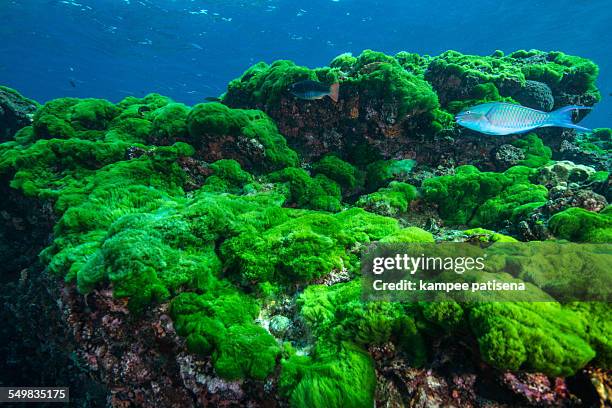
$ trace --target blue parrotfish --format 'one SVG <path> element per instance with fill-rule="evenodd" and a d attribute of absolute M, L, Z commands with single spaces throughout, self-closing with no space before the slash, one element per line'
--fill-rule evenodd
<path fill-rule="evenodd" d="M 339 84 L 336 83 L 329 85 L 319 82 L 310 80 L 305 80 L 293 84 L 290 86 L 289 91 L 298 98 L 309 100 L 321 99 L 326 96 L 329 96 L 334 102 L 338 102 L 339 92 Z"/>
<path fill-rule="evenodd" d="M 559 127 L 571 128 L 590 132 L 591 130 L 573 123 L 571 114 L 576 110 L 591 109 L 590 107 L 573 105 L 563 107 L 551 112 L 545 112 L 519 105 L 499 102 L 491 102 L 478 105 L 468 108 L 456 115 L 456 122 L 460 125 L 485 134 L 494 135 L 504 135 L 524 133 L 537 128 L 554 126 Z"/>

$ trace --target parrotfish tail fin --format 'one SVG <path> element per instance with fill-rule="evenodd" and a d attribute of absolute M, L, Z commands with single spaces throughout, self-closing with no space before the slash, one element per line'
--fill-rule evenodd
<path fill-rule="evenodd" d="M 338 102 L 339 96 L 339 83 L 335 83 L 330 86 L 330 91 L 329 96 L 334 102 Z"/>
<path fill-rule="evenodd" d="M 590 107 L 574 105 L 570 105 L 556 110 L 549 113 L 549 117 L 547 121 L 547 126 L 554 126 L 577 129 L 582 131 L 591 132 L 592 130 L 588 128 L 580 126 L 576 124 L 572 120 L 572 115 L 574 110 L 582 110 L 593 109 Z"/>

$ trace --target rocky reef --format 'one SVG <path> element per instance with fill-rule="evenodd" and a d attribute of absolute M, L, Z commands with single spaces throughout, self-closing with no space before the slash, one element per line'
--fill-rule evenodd
<path fill-rule="evenodd" d="M 33 114 L 40 105 L 36 102 L 24 97 L 16 91 L 6 87 L 0 86 L 0 142 L 10 140 L 15 133 L 20 129 L 31 124 Z"/>
<path fill-rule="evenodd" d="M 0 216 L 0 272 L 4 310 L 2 382 L 9 383 L 8 372 L 19 366 L 22 373 L 14 378 L 49 385 L 50 378 L 79 386 L 73 397 L 86 406 L 151 407 L 237 406 L 352 407 L 391 406 L 604 406 L 611 403 L 612 322 L 609 303 L 455 303 L 367 302 L 361 299 L 360 254 L 369 242 L 414 243 L 475 240 L 500 241 L 564 240 L 587 243 L 612 243 L 612 208 L 610 204 L 611 129 L 601 128 L 590 134 L 555 128 L 502 137 L 487 136 L 456 126 L 453 115 L 468 105 L 492 101 L 514 102 L 547 111 L 569 104 L 594 105 L 601 99 L 595 84 L 599 69 L 592 61 L 558 52 L 518 51 L 508 55 L 472 56 L 450 51 L 434 57 L 401 52 L 393 56 L 367 50 L 358 56 L 340 55 L 323 68 L 311 69 L 286 61 L 256 64 L 231 83 L 221 100 L 188 107 L 158 94 L 127 98 L 115 104 L 105 100 L 62 98 L 39 105 L 6 88 L 0 88 Z M 304 79 L 340 83 L 340 99 L 299 100 L 288 91 L 291 84 Z M 50 335 L 41 340 L 39 327 L 48 327 Z"/>

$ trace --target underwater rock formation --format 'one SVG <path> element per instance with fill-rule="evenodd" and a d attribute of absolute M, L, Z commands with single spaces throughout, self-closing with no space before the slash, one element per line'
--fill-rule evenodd
<path fill-rule="evenodd" d="M 379 155 L 388 158 L 404 147 L 403 129 L 429 129 L 438 105 L 438 100 L 430 85 L 423 79 L 407 71 L 393 58 L 380 53 L 366 51 L 357 58 L 340 56 L 330 63 L 330 67 L 313 70 L 298 66 L 289 61 L 278 61 L 270 65 L 260 63 L 247 70 L 241 78 L 231 81 L 222 102 L 234 107 L 262 109 L 273 118 L 290 145 L 306 158 L 317 158 L 329 152 L 342 153 L 357 162 Z M 317 102 L 298 100 L 288 91 L 290 85 L 304 79 L 332 82 L 341 81 L 339 103 L 327 98 Z M 352 137 L 344 137 L 350 133 Z"/>
<path fill-rule="evenodd" d="M 180 104 L 170 104 L 161 109 L 154 117 L 152 137 L 147 138 L 148 143 L 156 145 L 166 145 L 181 141 L 190 143 L 196 150 L 196 156 L 210 162 L 222 159 L 234 159 L 247 169 L 260 171 L 278 169 L 297 165 L 297 154 L 287 147 L 284 137 L 278 133 L 275 125 L 262 111 L 231 109 L 219 103 L 205 103 L 197 105 L 190 109 Z"/>
<path fill-rule="evenodd" d="M 478 57 L 450 51 L 436 57 L 366 51 L 357 57 L 342 54 L 324 68 L 308 69 L 287 61 L 255 65 L 229 84 L 222 102 L 203 103 L 190 107 L 156 94 L 114 102 L 96 99 L 59 98 L 37 108 L 29 122 L 0 147 L 0 191 L 6 199 L 0 205 L 0 275 L 5 288 L 18 291 L 22 282 L 43 286 L 56 313 L 49 313 L 71 347 L 74 363 L 99 383 L 111 406 L 221 406 L 370 407 L 374 405 L 474 405 L 487 399 L 491 406 L 591 403 L 583 389 L 572 384 L 608 372 L 612 353 L 609 304 L 365 302 L 361 297 L 360 254 L 369 243 L 496 242 L 549 239 L 608 244 L 612 240 L 609 202 L 610 131 L 603 128 L 589 135 L 554 128 L 506 137 L 490 137 L 457 128 L 452 114 L 469 105 L 486 101 L 519 101 L 548 109 L 572 102 L 592 105 L 600 98 L 594 83 L 598 68 L 587 59 L 534 51 Z M 300 100 L 287 91 L 291 83 L 306 79 L 340 83 L 340 99 Z M 18 300 L 5 295 L 6 310 L 21 310 L 31 292 L 22 289 Z M 573 145 L 572 162 L 564 161 L 563 141 Z M 20 324 L 14 319 L 3 334 Z M 524 391 L 535 383 L 539 392 Z"/>
<path fill-rule="evenodd" d="M 6 87 L 0 86 L 0 142 L 10 140 L 18 130 L 31 124 L 31 116 L 40 105 L 36 102 L 24 97 L 16 91 Z"/>
<path fill-rule="evenodd" d="M 403 52 L 393 56 L 367 50 L 356 57 L 345 54 L 334 59 L 328 67 L 313 69 L 297 66 L 290 61 L 277 61 L 272 64 L 258 63 L 229 85 L 222 102 L 232 107 L 264 110 L 275 122 L 290 146 L 306 158 L 316 158 L 332 152 L 357 164 L 378 159 L 418 158 L 421 163 L 446 166 L 470 164 L 491 170 L 498 169 L 493 161 L 495 149 L 518 137 L 485 138 L 471 131 L 454 127 L 452 115 L 470 105 L 494 101 L 522 102 L 535 108 L 548 110 L 572 103 L 591 106 L 602 98 L 594 83 L 598 73 L 598 67 L 589 60 L 554 52 L 518 51 L 507 56 L 499 52 L 487 57 L 466 55 L 451 50 L 437 57 L 424 57 Z M 336 104 L 330 99 L 311 101 L 297 99 L 287 90 L 291 84 L 304 79 L 316 80 L 327 83 L 340 82 L 340 99 Z M 557 129 L 542 133 L 549 139 L 559 139 L 562 131 Z"/>
<path fill-rule="evenodd" d="M 554 107 L 554 98 L 550 88 L 546 83 L 530 80 L 525 80 L 525 86 L 514 94 L 514 99 L 522 105 L 546 112 L 552 111 Z"/>
<path fill-rule="evenodd" d="M 591 134 L 578 134 L 563 138 L 557 155 L 559 159 L 568 160 L 582 163 L 586 165 L 593 166 L 596 170 L 607 171 L 612 164 L 611 154 L 612 148 L 612 130 L 608 128 L 597 129 Z"/>

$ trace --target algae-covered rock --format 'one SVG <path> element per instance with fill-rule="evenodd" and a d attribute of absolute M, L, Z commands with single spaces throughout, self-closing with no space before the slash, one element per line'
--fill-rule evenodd
<path fill-rule="evenodd" d="M 604 243 L 608 243 L 612 242 L 612 220 L 611 207 L 608 207 L 599 213 L 592 212 L 581 208 L 570 208 L 556 214 L 549 220 L 549 226 L 553 234 L 559 238 L 577 242 Z"/>
<path fill-rule="evenodd" d="M 552 153 L 551 148 L 545 145 L 542 140 L 535 133 L 531 133 L 520 137 L 513 141 L 512 145 L 519 148 L 523 151 L 524 158 L 517 163 L 517 164 L 528 167 L 535 168 L 548 164 L 552 157 Z"/>
<path fill-rule="evenodd" d="M 286 187 L 287 191 L 286 195 L 287 199 L 286 204 L 304 208 L 336 212 L 341 209 L 341 190 L 337 183 L 321 173 L 312 178 L 305 169 L 290 167 L 284 169 L 270 174 L 268 178 L 273 182 L 280 183 Z"/>
<path fill-rule="evenodd" d="M 501 96 L 522 98 L 526 102 L 538 102 L 542 108 L 550 106 L 550 99 L 554 99 L 555 107 L 571 104 L 570 100 L 581 99 L 583 104 L 591 105 L 598 101 L 601 97 L 595 85 L 598 69 L 597 65 L 590 60 L 557 52 L 517 51 L 507 55 L 495 54 L 488 56 L 465 55 L 455 51 L 448 51 L 432 59 L 425 74 L 426 79 L 432 82 L 440 98 L 441 104 L 445 106 L 453 101 L 472 98 L 477 87 L 486 84 L 493 84 Z M 552 92 L 549 97 L 547 89 L 533 81 L 544 85 Z"/>
<path fill-rule="evenodd" d="M 287 147 L 284 137 L 278 133 L 275 125 L 262 111 L 234 110 L 218 103 L 198 104 L 191 110 L 187 118 L 187 128 L 189 132 L 189 140 L 194 146 L 198 154 L 206 160 L 211 161 L 222 159 L 234 159 L 247 169 L 270 170 L 297 165 L 297 154 Z"/>
<path fill-rule="evenodd" d="M 469 242 L 475 239 L 481 242 L 519 242 L 515 238 L 508 236 L 489 230 L 481 228 L 476 228 L 463 231 L 468 237 Z"/>
<path fill-rule="evenodd" d="M 403 52 L 393 55 L 367 50 L 356 56 L 342 54 L 324 68 L 310 69 L 288 61 L 256 64 L 231 83 L 221 103 L 204 103 L 189 107 L 157 94 L 112 103 L 101 99 L 60 98 L 41 105 L 10 142 L 0 144 L 0 190 L 9 197 L 0 207 L 0 248 L 4 250 L 2 268 L 10 268 L 21 286 L 36 268 L 21 269 L 44 247 L 39 262 L 59 290 L 60 304 L 85 371 L 96 371 L 117 396 L 123 379 L 135 382 L 142 405 L 168 400 L 150 396 L 161 391 L 203 404 L 253 405 L 271 401 L 294 406 L 372 407 L 384 387 L 398 401 L 412 399 L 418 390 L 409 387 L 428 377 L 427 389 L 448 390 L 447 396 L 434 401 L 477 401 L 480 396 L 474 385 L 493 369 L 540 371 L 549 376 L 572 375 L 587 366 L 610 367 L 609 306 L 547 302 L 454 303 L 367 302 L 362 299 L 361 256 L 368 245 L 428 243 L 449 239 L 486 246 L 537 238 L 610 243 L 612 227 L 608 206 L 610 130 L 600 128 L 590 135 L 552 129 L 505 137 L 490 137 L 457 128 L 452 114 L 481 101 L 510 101 L 546 110 L 571 103 L 592 105 L 601 98 L 595 86 L 597 66 L 589 60 L 556 52 L 524 51 L 480 57 L 451 51 L 432 57 Z M 544 276 L 517 266 L 514 277 L 491 272 L 486 278 L 530 280 L 529 294 L 552 300 L 553 283 L 572 255 L 559 252 Z M 340 99 L 302 100 L 289 93 L 289 85 L 306 79 L 340 84 Z M 37 241 L 28 249 L 24 238 L 11 242 L 19 234 Z M 576 163 L 554 161 L 571 153 Z M 565 279 L 565 283 L 584 289 L 584 282 Z"/>
<path fill-rule="evenodd" d="M 339 350 L 332 346 L 318 347 L 313 357 L 294 355 L 282 362 L 282 371 L 279 385 L 281 393 L 287 396 L 292 406 L 302 408 L 317 406 L 334 408 L 347 407 L 361 408 L 370 407 L 374 400 L 374 391 L 376 384 L 376 377 L 374 367 L 370 356 L 365 351 L 349 344 L 340 344 Z"/>
<path fill-rule="evenodd" d="M 346 162 L 335 156 L 326 156 L 319 161 L 313 164 L 313 171 L 324 175 L 337 183 L 346 191 L 351 191 L 355 189 L 361 181 L 361 175 L 356 167 L 347 162 Z"/>
<path fill-rule="evenodd" d="M 599 171 L 608 171 L 612 165 L 612 130 L 605 128 L 599 128 L 590 133 L 584 133 L 576 135 L 576 137 L 567 139 L 562 142 L 559 151 L 561 160 L 569 160 L 593 167 Z"/>
<path fill-rule="evenodd" d="M 275 121 L 290 146 L 307 159 L 318 158 L 331 153 L 355 163 L 364 165 L 380 159 L 396 159 L 401 152 L 406 157 L 418 157 L 421 162 L 436 165 L 452 162 L 459 164 L 476 164 L 485 169 L 496 169 L 491 159 L 496 148 L 508 142 L 502 138 L 484 137 L 456 127 L 452 115 L 464 108 L 484 102 L 499 101 L 513 102 L 522 101 L 527 105 L 548 111 L 571 103 L 591 106 L 601 98 L 594 82 L 599 70 L 593 61 L 556 52 L 520 51 L 507 55 L 496 53 L 490 56 L 465 55 L 451 50 L 435 57 L 421 56 L 403 52 L 394 56 L 367 50 L 357 56 L 343 54 L 334 59 L 328 67 L 311 69 L 298 66 L 289 61 L 277 61 L 271 64 L 257 63 L 229 85 L 222 102 L 234 108 L 262 109 Z M 298 99 L 289 92 L 290 84 L 307 79 L 329 84 L 340 82 L 340 101 L 336 104 L 328 98 L 311 101 Z M 558 129 L 547 129 L 545 142 L 555 144 L 562 131 Z"/>
<path fill-rule="evenodd" d="M 405 70 L 395 58 L 377 52 L 366 50 L 359 57 L 339 59 L 329 68 L 310 69 L 298 66 L 288 61 L 277 61 L 270 65 L 259 63 L 247 70 L 242 77 L 230 82 L 223 102 L 235 108 L 262 109 L 275 120 L 282 134 L 286 136 L 289 145 L 305 157 L 317 158 L 332 152 L 345 156 L 357 157 L 363 149 L 387 157 L 391 151 L 397 151 L 403 142 L 399 137 L 405 127 L 429 126 L 434 111 L 438 105 L 437 98 L 431 87 L 425 80 Z M 304 79 L 308 79 L 330 84 L 340 81 L 340 103 L 336 104 L 328 98 L 315 101 L 299 100 L 288 91 L 289 85 Z M 348 139 L 341 136 L 350 132 L 352 137 Z"/>
<path fill-rule="evenodd" d="M 566 186 L 570 183 L 582 184 L 586 183 L 595 172 L 595 170 L 588 166 L 578 165 L 570 161 L 560 161 L 553 164 L 539 168 L 535 176 L 535 180 L 540 184 L 547 186 L 548 188 L 561 185 L 562 186 Z"/>
<path fill-rule="evenodd" d="M 425 74 L 425 78 L 433 84 L 443 106 L 457 100 L 468 99 L 474 99 L 474 92 L 477 87 L 487 83 L 494 86 L 496 90 L 501 90 L 505 93 L 513 93 L 520 89 L 524 84 L 525 79 L 521 72 L 520 67 L 516 66 L 508 57 L 490 56 L 486 57 L 462 54 L 456 51 L 448 51 L 432 59 Z"/>
<path fill-rule="evenodd" d="M 463 166 L 458 168 L 455 175 L 442 176 L 426 180 L 423 184 L 423 195 L 424 199 L 436 205 L 440 215 L 448 225 L 463 225 L 487 227 L 499 226 L 508 221 L 519 218 L 521 214 L 530 209 L 544 204 L 548 196 L 548 192 L 545 187 L 531 184 L 529 180 L 531 170 L 525 167 L 519 166 L 513 167 L 503 173 L 481 172 L 472 166 Z"/>
<path fill-rule="evenodd" d="M 261 232 L 247 231 L 225 241 L 221 247 L 221 251 L 227 271 L 236 275 L 244 285 L 251 285 L 261 282 L 296 283 L 308 282 L 330 273 L 334 269 L 340 270 L 347 268 L 355 273 L 357 260 L 349 250 L 358 243 L 369 243 L 401 230 L 396 220 L 375 215 L 356 208 L 335 214 L 316 212 L 305 212 L 287 213 L 285 218 L 278 217 L 273 227 Z"/>
<path fill-rule="evenodd" d="M 186 139 L 188 135 L 187 122 L 187 117 L 191 109 L 182 104 L 176 103 L 170 103 L 151 112 L 152 122 L 152 127 L 151 132 L 153 140 L 164 141 L 168 143 Z"/>
<path fill-rule="evenodd" d="M 366 186 L 368 189 L 373 191 L 381 187 L 386 186 L 389 182 L 394 180 L 399 181 L 404 181 L 416 165 L 416 161 L 410 159 L 396 160 L 392 159 L 390 160 L 381 160 L 370 163 L 366 168 Z"/>
<path fill-rule="evenodd" d="M 585 316 L 567 309 L 556 303 L 540 302 L 504 303 L 489 302 L 476 305 L 470 311 L 470 324 L 477 338 L 483 359 L 496 367 L 516 370 L 521 369 L 541 371 L 554 375 L 571 375 L 595 357 L 595 352 L 589 343 L 589 336 L 587 332 L 587 320 Z"/>
<path fill-rule="evenodd" d="M 210 164 L 209 168 L 210 172 L 208 176 L 203 184 L 202 189 L 207 191 L 216 192 L 225 192 L 238 193 L 242 192 L 245 187 L 253 182 L 253 176 L 242 169 L 239 163 L 234 160 L 228 159 L 222 159 Z"/>
<path fill-rule="evenodd" d="M 67 139 L 77 137 L 81 139 L 97 139 L 119 113 L 121 111 L 107 100 L 95 99 L 60 98 L 48 102 L 35 113 L 33 125 L 35 137 L 39 139 L 50 139 L 54 138 Z"/>
<path fill-rule="evenodd" d="M 31 118 L 33 114 L 40 105 L 36 102 L 24 97 L 16 91 L 6 87 L 0 86 L 0 142 L 10 140 L 18 130 L 31 124 Z"/>
<path fill-rule="evenodd" d="M 409 243 L 431 243 L 435 242 L 433 237 L 431 233 L 420 228 L 416 227 L 406 227 L 398 231 L 386 236 L 379 240 L 380 243 L 392 244 Z"/>
<path fill-rule="evenodd" d="M 252 300 L 237 293 L 229 293 L 214 297 L 185 292 L 174 299 L 171 306 L 171 311 L 179 334 L 187 337 L 187 345 L 192 352 L 207 355 L 212 353 L 216 371 L 224 378 L 233 379 L 243 378 L 247 376 L 258 379 L 265 379 L 271 372 L 276 364 L 275 360 L 280 350 L 274 338 L 263 328 L 253 323 L 258 308 Z"/>
<path fill-rule="evenodd" d="M 395 181 L 392 181 L 387 188 L 382 188 L 375 192 L 367 195 L 362 196 L 356 201 L 355 205 L 375 213 L 388 216 L 392 216 L 406 212 L 411 201 L 417 198 L 418 193 L 415 187 L 409 184 Z"/>
<path fill-rule="evenodd" d="M 535 109 L 547 112 L 552 110 L 555 104 L 554 98 L 551 90 L 549 86 L 542 82 L 530 80 L 526 80 L 524 85 L 518 92 L 514 94 L 514 98 L 522 105 Z"/>

